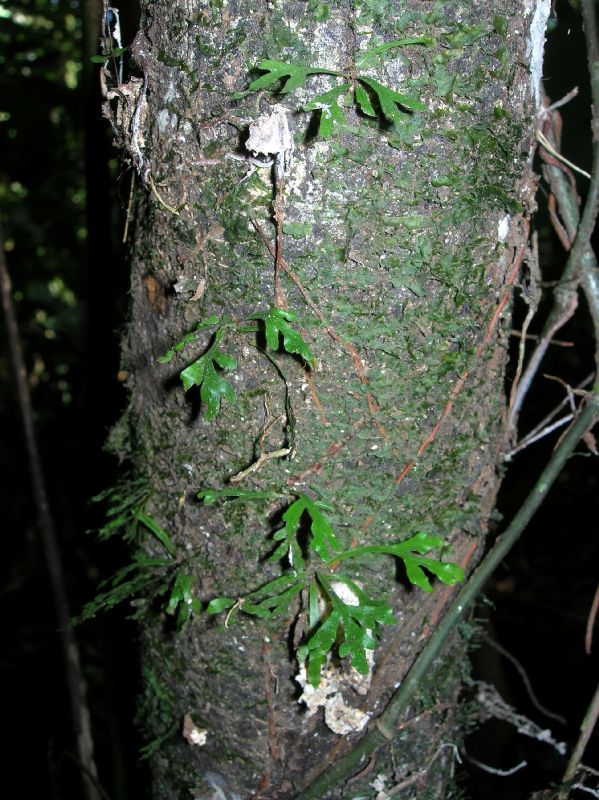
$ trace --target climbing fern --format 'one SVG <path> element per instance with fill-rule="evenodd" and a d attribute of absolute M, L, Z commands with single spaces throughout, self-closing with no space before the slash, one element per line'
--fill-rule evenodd
<path fill-rule="evenodd" d="M 344 108 L 354 105 L 364 116 L 380 119 L 392 124 L 400 124 L 403 114 L 425 110 L 425 106 L 417 99 L 397 92 L 371 77 L 359 74 L 352 76 L 326 68 L 301 65 L 266 59 L 256 65 L 256 71 L 264 73 L 250 83 L 247 91 L 233 95 L 236 100 L 251 92 L 266 89 L 277 91 L 281 94 L 288 94 L 303 87 L 310 77 L 318 75 L 342 78 L 344 82 L 313 98 L 302 107 L 304 111 L 319 112 L 319 135 L 327 139 L 345 124 Z M 432 39 L 421 37 L 394 41 L 362 53 L 357 60 L 357 67 L 369 67 L 378 56 L 395 48 L 410 44 L 432 44 Z"/>
<path fill-rule="evenodd" d="M 288 506 L 282 518 L 284 525 L 272 535 L 277 545 L 268 560 L 272 563 L 282 561 L 289 571 L 240 598 L 216 597 L 206 606 L 206 613 L 213 615 L 228 610 L 228 621 L 238 611 L 265 619 L 273 619 L 289 613 L 292 601 L 301 596 L 307 636 L 297 651 L 298 661 L 307 663 L 308 681 L 315 686 L 319 684 L 321 668 L 334 650 L 340 658 L 349 657 L 354 668 L 363 675 L 369 671 L 366 650 L 374 650 L 381 626 L 396 623 L 392 608 L 386 600 L 373 598 L 352 578 L 337 571 L 341 562 L 366 556 L 385 555 L 400 559 L 404 564 L 408 581 L 427 592 L 433 591 L 428 572 L 446 585 L 454 585 L 463 579 L 463 572 L 457 564 L 428 557 L 428 553 L 443 546 L 442 538 L 421 533 L 399 542 L 343 549 L 324 512 L 334 510 L 323 502 L 298 492 Z M 198 498 L 209 505 L 220 500 L 260 501 L 278 496 L 276 492 L 207 489 L 199 493 Z M 307 547 L 303 545 L 304 518 L 309 524 L 309 541 Z M 309 552 L 314 554 L 314 564 Z"/>

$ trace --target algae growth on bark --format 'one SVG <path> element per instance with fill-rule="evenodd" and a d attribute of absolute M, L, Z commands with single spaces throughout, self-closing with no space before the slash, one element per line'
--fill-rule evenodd
<path fill-rule="evenodd" d="M 452 591 L 440 572 L 427 572 L 434 590 L 425 594 L 401 559 L 381 558 L 372 550 L 423 535 L 443 544 L 435 563 L 457 563 L 468 573 L 481 553 L 497 486 L 495 466 L 502 436 L 503 381 L 510 308 L 498 315 L 525 243 L 535 184 L 529 167 L 547 3 L 518 0 L 473 3 L 412 0 L 244 3 L 237 0 L 142 0 L 140 29 L 131 47 L 130 76 L 109 91 L 105 110 L 136 176 L 129 232 L 132 253 L 131 320 L 122 347 L 131 403 L 112 439 L 148 489 L 144 511 L 170 537 L 173 573 L 188 581 L 162 596 L 137 599 L 144 679 L 139 716 L 148 742 L 155 797 L 291 798 L 374 724 L 442 613 Z M 441 741 L 459 741 L 455 705 L 466 646 L 457 638 L 413 703 L 410 716 L 433 709 L 397 734 L 401 756 L 394 745 L 382 749 L 368 774 L 329 796 L 372 796 L 429 764 Z M 319 659 L 317 681 L 306 677 L 306 643 L 339 604 L 360 608 L 360 593 L 388 604 L 396 624 L 359 630 L 368 664 L 355 671 L 343 647 L 349 616 L 331 634 L 332 653 Z M 285 552 L 277 550 L 286 511 L 299 496 L 319 505 L 340 548 L 366 548 L 361 559 L 329 560 L 319 579 L 309 516 L 298 517 L 298 536 Z M 244 613 L 242 599 L 279 578 L 299 573 L 298 560 L 317 589 L 293 591 L 274 619 Z M 450 750 L 438 755 L 425 796 L 445 796 L 453 756 Z M 278 116 L 277 143 L 256 145 L 256 121 Z M 260 493 L 260 501 L 228 498 L 206 504 L 198 492 L 231 490 Z M 137 545 L 148 559 L 164 557 L 164 542 L 151 533 Z M 296 337 L 264 328 L 276 305 Z M 175 593 L 177 602 L 194 606 L 178 628 L 167 611 Z"/>

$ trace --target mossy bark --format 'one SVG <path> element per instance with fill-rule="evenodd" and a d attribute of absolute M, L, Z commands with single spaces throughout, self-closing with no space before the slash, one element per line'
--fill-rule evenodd
<path fill-rule="evenodd" d="M 280 487 L 321 497 L 335 510 L 329 515 L 345 544 L 391 542 L 422 532 L 441 536 L 449 546 L 447 557 L 472 567 L 481 551 L 497 485 L 495 466 L 502 436 L 503 376 L 509 332 L 509 305 L 496 325 L 493 320 L 521 248 L 534 189 L 530 160 L 535 108 L 530 74 L 532 17 L 547 4 L 515 0 L 432 2 L 417 0 L 243 3 L 238 0 L 143 0 L 141 28 L 131 50 L 136 77 L 110 103 L 117 133 L 138 173 L 133 212 L 132 315 L 123 355 L 131 396 L 127 455 L 152 488 L 151 512 L 172 537 L 178 558 L 188 557 L 198 599 L 244 595 L 280 573 L 281 566 L 264 562 L 285 503 L 201 505 L 194 494 L 208 487 L 222 487 L 265 452 L 292 447 L 291 457 L 266 460 L 239 485 L 253 489 Z M 361 734 L 338 735 L 325 726 L 320 712 L 308 719 L 299 702 L 294 653 L 299 606 L 292 606 L 287 617 L 267 625 L 239 614 L 231 627 L 201 615 L 176 633 L 160 609 L 149 608 L 140 630 L 145 680 L 140 711 L 149 740 L 174 731 L 152 757 L 155 797 L 288 798 Z M 225 346 L 239 364 L 231 379 L 237 397 L 210 423 L 177 381 L 177 371 L 208 346 L 209 332 L 167 366 L 156 362 L 185 332 L 210 315 L 240 321 L 273 305 L 273 259 L 252 220 L 275 246 L 273 172 L 244 161 L 248 125 L 276 102 L 286 107 L 297 146 L 285 179 L 284 259 L 298 280 L 282 274 L 284 297 L 317 361 L 313 370 L 283 351 L 266 358 L 252 335 L 230 327 Z M 335 85 L 335 78 L 316 76 L 298 91 L 276 96 L 262 91 L 231 99 L 248 87 L 248 67 L 264 58 L 327 67 L 355 78 L 359 51 L 408 37 L 426 37 L 430 43 L 394 47 L 369 60 L 359 69 L 400 93 L 421 99 L 427 111 L 405 115 L 395 126 L 345 108 L 346 125 L 329 140 L 318 139 L 303 103 Z M 355 573 L 371 595 L 389 599 L 399 619 L 377 646 L 372 684 L 365 698 L 346 688 L 345 701 L 376 717 L 410 665 L 446 603 L 449 590 L 438 586 L 429 596 L 405 584 L 392 565 L 375 560 Z M 438 706 L 404 729 L 400 748 L 382 754 L 367 775 L 331 796 L 365 796 L 377 775 L 387 788 L 428 765 L 442 741 L 454 740 L 452 709 L 459 683 L 459 643 L 414 704 L 413 713 Z M 444 751 L 436 760 L 429 787 L 421 780 L 418 797 L 441 796 L 452 755 Z M 185 714 L 208 733 L 205 745 L 192 745 L 180 732 Z"/>

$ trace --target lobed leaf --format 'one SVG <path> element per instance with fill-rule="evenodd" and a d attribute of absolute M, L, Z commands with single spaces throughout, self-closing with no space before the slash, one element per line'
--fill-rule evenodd
<path fill-rule="evenodd" d="M 184 390 L 187 391 L 195 385 L 201 386 L 204 378 L 204 373 L 206 362 L 205 357 L 202 356 L 186 368 L 180 372 L 180 378 L 183 384 Z"/>
<path fill-rule="evenodd" d="M 218 348 L 217 344 L 220 340 L 219 331 L 213 345 L 198 359 L 181 371 L 180 378 L 186 391 L 195 386 L 200 387 L 200 396 L 205 408 L 205 419 L 211 421 L 218 415 L 222 398 L 233 404 L 235 400 L 235 394 L 231 385 L 215 368 L 215 364 L 220 368 L 226 370 L 233 370 L 238 366 L 235 359 Z"/>
<path fill-rule="evenodd" d="M 325 74 L 339 76 L 338 72 L 324 68 L 299 65 L 266 59 L 260 62 L 256 68 L 261 71 L 266 73 L 251 82 L 248 88 L 250 92 L 276 86 L 281 81 L 279 91 L 283 94 L 289 93 L 303 86 L 308 77 L 315 74 Z"/>
<path fill-rule="evenodd" d="M 279 616 L 286 612 L 291 602 L 305 587 L 305 583 L 302 579 L 301 581 L 297 581 L 284 591 L 267 597 L 259 603 L 243 602 L 242 609 L 245 613 L 264 618 L 271 618 Z"/>
<path fill-rule="evenodd" d="M 310 518 L 310 529 L 311 537 L 309 546 L 323 561 L 327 561 L 336 553 L 340 552 L 340 547 L 331 525 L 322 512 L 319 503 L 313 501 L 305 495 L 299 494 L 297 498 L 288 508 L 283 515 L 284 526 L 273 535 L 274 540 L 282 542 L 272 555 L 268 561 L 274 562 L 282 558 L 287 554 L 293 569 L 304 569 L 304 560 L 298 540 L 302 517 L 307 513 Z"/>
<path fill-rule="evenodd" d="M 346 95 L 350 89 L 350 83 L 345 83 L 315 97 L 302 108 L 306 111 L 320 110 L 319 128 L 318 132 L 325 139 L 330 137 L 335 131 L 345 124 L 345 118 L 339 102 L 342 96 Z"/>
<path fill-rule="evenodd" d="M 358 83 L 355 87 L 354 92 L 355 100 L 360 110 L 369 117 L 376 117 L 377 113 L 373 106 L 365 89 Z"/>
<path fill-rule="evenodd" d="M 339 656 L 343 658 L 349 656 L 353 667 L 361 674 L 367 674 L 369 668 L 366 651 L 374 649 L 376 645 L 374 635 L 381 624 L 394 624 L 396 621 L 391 608 L 386 602 L 371 599 L 349 578 L 335 576 L 335 580 L 347 584 L 356 600 L 356 604 L 346 603 L 336 592 L 331 581 L 318 572 L 317 579 L 331 607 L 327 615 L 316 627 L 305 643 L 298 648 L 298 659 L 307 661 L 307 670 L 308 680 L 313 686 L 317 686 L 320 680 L 320 670 L 335 643 L 339 642 Z"/>
<path fill-rule="evenodd" d="M 400 94 L 369 77 L 359 76 L 358 81 L 365 85 L 375 93 L 380 107 L 381 112 L 386 118 L 392 122 L 400 122 L 402 118 L 400 108 L 411 111 L 423 111 L 426 107 L 419 101 L 405 95 Z"/>
<path fill-rule="evenodd" d="M 314 365 L 314 358 L 308 346 L 303 339 L 300 333 L 294 330 L 289 323 L 295 321 L 296 315 L 292 312 L 273 307 L 269 311 L 255 314 L 250 319 L 260 320 L 264 323 L 266 341 L 268 348 L 274 351 L 279 350 L 279 340 L 282 335 L 284 348 L 288 353 L 300 355 L 309 365 Z"/>
<path fill-rule="evenodd" d="M 207 422 L 215 419 L 219 412 L 222 397 L 229 403 L 234 403 L 235 399 L 235 395 L 231 384 L 216 371 L 213 364 L 213 356 L 206 364 L 203 373 L 203 379 L 201 383 L 200 394 L 201 399 L 206 406 L 206 410 L 204 415 Z M 233 358 L 234 367 L 236 363 Z"/>
<path fill-rule="evenodd" d="M 331 525 L 324 515 L 320 512 L 319 504 L 302 495 L 306 510 L 311 519 L 311 531 L 312 537 L 310 546 L 324 562 L 329 558 L 329 553 L 334 553 L 339 552 L 340 546 L 335 536 Z"/>
<path fill-rule="evenodd" d="M 453 585 L 464 580 L 464 572 L 457 563 L 440 561 L 421 555 L 443 546 L 443 540 L 439 537 L 423 533 L 419 533 L 409 539 L 393 544 L 363 546 L 341 552 L 331 560 L 340 561 L 369 554 L 382 554 L 389 555 L 402 559 L 405 565 L 407 576 L 410 582 L 427 592 L 432 592 L 432 587 L 424 569 L 433 574 L 446 585 Z"/>

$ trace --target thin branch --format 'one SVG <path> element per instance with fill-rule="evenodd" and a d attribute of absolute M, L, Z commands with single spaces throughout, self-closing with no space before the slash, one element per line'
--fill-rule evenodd
<path fill-rule="evenodd" d="M 592 603 L 590 612 L 588 616 L 585 634 L 585 651 L 587 655 L 590 655 L 592 649 L 593 631 L 599 607 L 599 584 L 598 584 Z"/>
<path fill-rule="evenodd" d="M 491 718 L 504 721 L 514 727 L 519 734 L 543 743 L 553 748 L 563 757 L 566 752 L 566 743 L 557 741 L 553 736 L 551 730 L 543 728 L 527 717 L 519 713 L 506 702 L 494 686 L 482 681 L 476 681 L 472 684 L 477 687 L 476 700 L 483 711 Z"/>
<path fill-rule="evenodd" d="M 570 413 L 565 416 L 541 429 L 540 431 L 530 434 L 522 440 L 510 451 L 503 456 L 503 460 L 507 462 L 516 454 L 527 448 L 529 446 L 547 436 L 555 430 L 571 421 L 574 417 L 574 413 Z"/>
<path fill-rule="evenodd" d="M 540 144 L 542 144 L 545 149 L 559 161 L 569 167 L 576 172 L 589 179 L 590 179 L 592 175 L 567 159 L 556 150 L 541 130 L 537 130 L 536 137 Z"/>
<path fill-rule="evenodd" d="M 569 392 L 563 400 L 514 446 L 514 448 L 503 456 L 504 461 L 508 461 L 518 452 L 524 449 L 531 443 L 539 438 L 538 434 L 546 430 L 553 420 L 556 415 L 560 412 L 562 408 L 570 403 L 570 392 Z M 573 395 L 579 393 L 593 381 L 594 373 L 590 373 L 571 392 Z M 548 375 L 543 376 L 549 379 L 553 379 L 553 377 Z"/>
<path fill-rule="evenodd" d="M 562 780 L 562 784 L 567 784 L 574 780 L 588 742 L 597 722 L 599 715 L 599 683 L 580 727 L 580 735 L 573 750 Z M 569 789 L 559 795 L 559 800 L 565 800 L 569 793 Z"/>
<path fill-rule="evenodd" d="M 77 754 L 82 770 L 82 783 L 86 800 L 100 800 L 101 795 L 97 787 L 97 771 L 93 755 L 93 741 L 86 697 L 86 687 L 81 668 L 78 645 L 70 621 L 71 617 L 68 605 L 63 568 L 57 536 L 49 504 L 40 456 L 35 434 L 33 413 L 26 370 L 12 298 L 10 279 L 4 253 L 4 235 L 0 226 L 0 288 L 8 338 L 9 356 L 16 383 L 17 397 L 24 430 L 24 437 L 31 475 L 32 487 L 42 545 L 46 561 L 59 630 Z"/>
<path fill-rule="evenodd" d="M 466 753 L 465 756 L 468 761 L 482 770 L 488 773 L 502 777 L 507 777 L 512 775 L 529 765 L 528 762 L 524 760 L 510 769 L 501 769 L 492 767 L 481 762 Z"/>
<path fill-rule="evenodd" d="M 551 711 L 541 704 L 536 696 L 529 678 L 527 672 L 517 658 L 492 638 L 486 635 L 485 640 L 488 644 L 504 657 L 509 660 L 518 672 L 521 678 L 531 702 L 543 715 L 559 722 L 563 725 L 567 725 L 567 721 L 563 716 Z"/>
<path fill-rule="evenodd" d="M 595 798 L 599 798 L 599 790 L 590 788 L 582 784 L 577 783 L 572 785 L 571 789 L 577 789 L 581 791 L 586 792 L 590 794 Z"/>
<path fill-rule="evenodd" d="M 565 105 L 578 95 L 579 91 L 579 87 L 575 87 L 559 100 L 554 102 L 550 105 L 543 109 L 540 114 L 540 117 L 544 119 L 551 112 Z"/>

